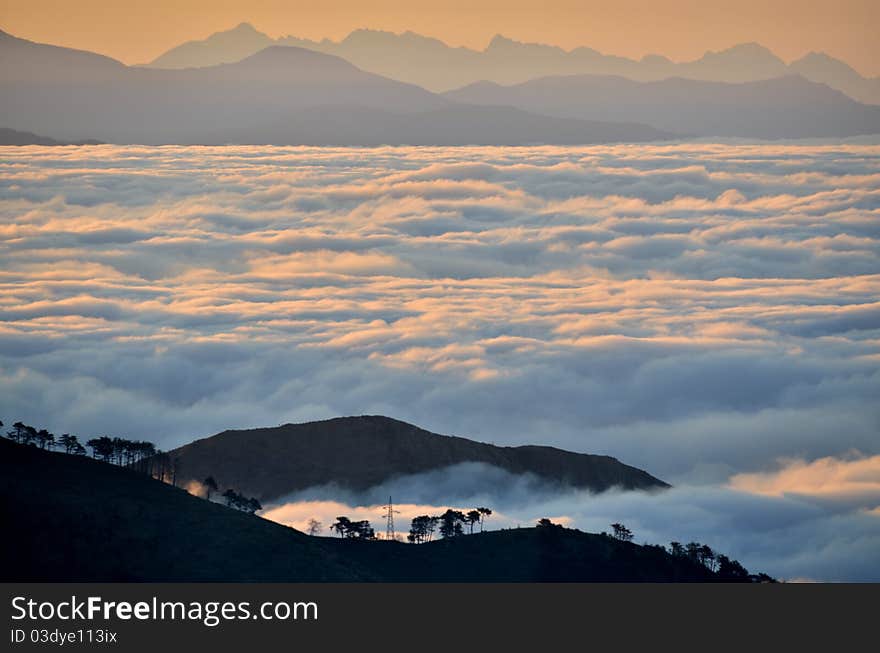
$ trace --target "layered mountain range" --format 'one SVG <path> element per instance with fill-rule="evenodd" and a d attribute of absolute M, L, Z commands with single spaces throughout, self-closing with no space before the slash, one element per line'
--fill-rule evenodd
<path fill-rule="evenodd" d="M 412 85 L 364 71 L 338 57 L 296 47 L 271 46 L 235 63 L 177 70 L 165 70 L 130 67 L 102 55 L 31 42 L 0 32 L 0 127 L 63 140 L 94 138 L 111 143 L 174 144 L 368 145 L 462 145 L 466 144 L 511 145 L 536 143 L 575 144 L 663 139 L 672 136 L 651 126 L 547 117 L 508 107 L 483 107 L 460 103 Z"/>
<path fill-rule="evenodd" d="M 446 91 L 480 81 L 491 81 L 501 84 L 518 84 L 538 77 L 581 74 L 622 76 L 636 81 L 655 81 L 671 77 L 735 83 L 799 75 L 810 81 L 826 84 L 861 102 L 880 104 L 880 78 L 865 78 L 843 61 L 820 52 L 812 52 L 790 63 L 785 62 L 768 49 L 756 43 L 745 43 L 718 51 L 710 51 L 694 61 L 675 62 L 662 55 L 647 55 L 638 60 L 602 53 L 587 47 L 565 50 L 556 46 L 521 42 L 497 34 L 483 50 L 450 46 L 439 40 L 408 31 L 400 34 L 378 30 L 358 29 L 339 41 L 326 39 L 317 41 L 290 36 L 273 39 L 246 22 L 232 29 L 216 33 L 203 40 L 188 41 L 164 53 L 146 65 L 161 68 L 201 67 L 238 61 L 271 45 L 296 46 L 339 56 L 368 71 L 419 85 L 436 92 Z"/>
<path fill-rule="evenodd" d="M 279 44 L 246 25 L 197 43 L 186 44 L 157 60 L 170 68 L 128 66 L 99 54 L 31 42 L 0 31 L 0 127 L 9 130 L 9 143 L 81 142 L 86 139 L 119 144 L 225 144 L 370 146 L 387 145 L 578 145 L 615 142 L 637 142 L 693 137 L 795 138 L 846 137 L 880 133 L 880 106 L 858 102 L 839 90 L 796 74 L 756 46 L 746 46 L 674 66 L 649 58 L 638 65 L 690 74 L 647 81 L 614 74 L 567 74 L 584 66 L 559 66 L 558 61 L 604 60 L 608 57 L 496 39 L 472 66 L 463 60 L 475 53 L 411 35 L 390 38 L 386 33 L 356 32 L 343 42 L 348 59 L 317 50 L 332 48 L 286 39 Z M 407 80 L 409 74 L 380 67 L 359 52 L 389 63 L 451 72 L 467 69 L 464 79 L 501 80 L 476 82 L 441 95 Z M 834 79 L 848 77 L 826 60 L 821 68 Z M 478 63 L 504 60 L 498 69 Z M 418 79 L 426 86 L 440 86 L 428 77 Z M 697 80 L 700 75 L 718 77 L 724 81 Z M 407 47 L 437 55 L 409 54 Z M 549 70 L 558 71 L 552 76 L 531 78 Z M 517 75 L 530 81 L 510 84 Z M 13 132 L 31 133 L 30 141 Z M 749 74 L 763 79 L 743 81 Z"/>

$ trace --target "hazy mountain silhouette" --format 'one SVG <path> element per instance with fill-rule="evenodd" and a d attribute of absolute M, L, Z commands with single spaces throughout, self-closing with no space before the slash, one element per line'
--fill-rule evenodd
<path fill-rule="evenodd" d="M 88 139 L 77 141 L 60 141 L 52 138 L 41 136 L 28 132 L 18 131 L 6 128 L 0 128 L 0 145 L 13 146 L 38 145 L 47 146 L 82 145 L 93 145 L 100 144 L 100 141 Z"/>
<path fill-rule="evenodd" d="M 86 51 L 37 43 L 15 37 L 0 29 L 0 82 L 5 86 L 11 83 L 49 84 L 53 82 L 71 84 L 106 82 L 123 79 L 128 68 L 120 62 L 105 56 Z"/>
<path fill-rule="evenodd" d="M 298 47 L 272 46 L 235 63 L 199 68 L 172 70 L 129 67 L 100 55 L 32 43 L 4 34 L 0 44 L 0 112 L 7 127 L 71 140 L 86 132 L 108 142 L 156 144 L 225 143 L 340 145 L 419 144 L 459 145 L 468 144 L 523 144 L 532 143 L 583 144 L 597 142 L 655 140 L 669 136 L 660 130 L 642 125 L 603 124 L 532 115 L 510 108 L 468 107 L 415 86 L 363 71 L 341 58 Z"/>
<path fill-rule="evenodd" d="M 274 40 L 245 22 L 233 29 L 216 33 L 204 40 L 187 42 L 163 54 L 148 65 L 163 68 L 184 68 L 236 61 L 274 43 L 302 47 L 340 56 L 362 68 L 398 80 L 413 83 L 438 92 L 485 80 L 503 84 L 516 84 L 538 77 L 575 74 L 617 75 L 640 81 L 651 81 L 674 77 L 711 81 L 742 82 L 799 74 L 810 80 L 827 84 L 862 102 L 880 104 L 880 78 L 864 78 L 846 64 L 823 53 L 813 53 L 788 65 L 768 49 L 756 43 L 745 43 L 718 51 L 709 51 L 696 60 L 678 63 L 660 55 L 647 55 L 639 60 L 604 54 L 587 47 L 565 50 L 556 46 L 521 42 L 497 34 L 482 51 L 460 47 L 452 47 L 439 40 L 408 31 L 398 34 L 386 31 L 357 29 L 340 41 L 316 41 L 289 36 Z"/>
<path fill-rule="evenodd" d="M 812 81 L 823 83 L 843 92 L 861 102 L 872 104 L 880 104 L 880 77 L 865 78 L 847 64 L 824 53 L 812 52 L 788 65 L 790 70 Z"/>
<path fill-rule="evenodd" d="M 101 581 L 168 582 L 224 581 L 229 582 L 400 581 L 448 582 L 553 581 L 718 581 L 726 579 L 702 565 L 654 546 L 642 546 L 605 536 L 552 527 L 494 531 L 416 545 L 391 542 L 363 542 L 327 537 L 310 537 L 291 528 L 199 498 L 133 470 L 79 456 L 52 452 L 0 438 L 0 518 L 5 527 L 0 543 L 0 580 L 7 582 L 97 582 Z"/>
<path fill-rule="evenodd" d="M 223 63 L 235 63 L 265 48 L 279 43 L 257 30 L 247 23 L 241 23 L 235 28 L 215 33 L 203 40 L 186 42 L 169 50 L 152 62 L 151 66 L 169 69 L 212 66 Z"/>
<path fill-rule="evenodd" d="M 397 476 L 419 473 L 467 462 L 484 463 L 516 474 L 531 473 L 551 483 L 599 491 L 617 487 L 624 489 L 658 489 L 668 487 L 664 482 L 639 469 L 626 465 L 611 457 L 574 453 L 543 446 L 500 447 L 457 437 L 438 435 L 404 422 L 381 416 L 361 416 L 251 430 L 227 431 L 186 445 L 169 452 L 178 465 L 178 477 L 183 480 L 199 480 L 212 476 L 227 486 L 267 501 L 307 488 L 331 483 L 355 490 L 365 490 Z"/>
<path fill-rule="evenodd" d="M 451 99 L 474 104 L 507 105 L 552 116 L 598 120 L 613 119 L 647 123 L 675 133 L 708 136 L 771 138 L 841 137 L 880 133 L 880 106 L 860 104 L 840 92 L 797 76 L 742 83 L 710 82 L 678 78 L 649 82 L 639 82 L 615 76 L 578 75 L 541 78 L 510 86 L 481 82 L 444 94 Z"/>

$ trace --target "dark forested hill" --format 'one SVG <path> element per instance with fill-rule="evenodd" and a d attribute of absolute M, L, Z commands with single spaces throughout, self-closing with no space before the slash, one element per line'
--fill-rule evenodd
<path fill-rule="evenodd" d="M 528 528 L 469 535 L 423 544 L 346 540 L 308 536 L 287 527 L 207 501 L 132 470 L 82 457 L 50 452 L 0 439 L 0 522 L 4 525 L 0 544 L 0 580 L 5 581 L 619 581 L 720 581 L 719 576 L 701 565 L 667 553 L 660 547 L 639 545 L 557 527 Z"/>
<path fill-rule="evenodd" d="M 319 541 L 293 529 L 198 498 L 138 472 L 83 457 L 50 452 L 0 439 L 0 522 L 3 526 L 1 580 L 52 581 L 192 581 L 357 580 L 374 579 L 374 575 L 319 545 Z"/>
<path fill-rule="evenodd" d="M 332 483 L 355 490 L 364 490 L 397 476 L 414 474 L 468 462 L 484 463 L 516 474 L 530 473 L 550 482 L 598 491 L 619 487 L 623 489 L 661 489 L 668 485 L 644 471 L 624 464 L 612 457 L 574 453 L 546 446 L 501 447 L 462 438 L 435 434 L 401 421 L 381 416 L 359 416 L 252 430 L 228 431 L 191 443 L 169 453 L 178 463 L 178 479 L 200 481 L 211 475 L 225 487 L 232 487 L 263 500 L 273 500 L 300 489 Z"/>

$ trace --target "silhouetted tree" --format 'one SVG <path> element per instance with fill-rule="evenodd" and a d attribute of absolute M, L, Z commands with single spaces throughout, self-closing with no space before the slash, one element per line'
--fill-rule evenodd
<path fill-rule="evenodd" d="M 40 429 L 36 434 L 36 441 L 40 449 L 46 449 L 51 448 L 54 444 L 55 440 L 55 436 L 46 429 Z"/>
<path fill-rule="evenodd" d="M 109 436 L 102 436 L 100 437 L 91 439 L 86 442 L 86 445 L 92 449 L 93 457 L 104 461 L 105 462 L 111 462 L 115 451 L 113 441 Z"/>
<path fill-rule="evenodd" d="M 137 471 L 153 476 L 153 471 L 155 464 L 154 457 L 157 453 L 157 450 L 153 443 L 145 441 L 133 442 L 135 453 L 135 461 L 130 466 Z"/>
<path fill-rule="evenodd" d="M 439 518 L 439 530 L 441 535 L 445 540 L 462 534 L 462 524 L 465 520 L 464 514 L 460 511 L 449 509 Z"/>
<path fill-rule="evenodd" d="M 228 507 L 235 507 L 238 500 L 238 495 L 235 491 L 231 489 L 227 489 L 222 495 Z"/>
<path fill-rule="evenodd" d="M 131 442 L 119 437 L 115 437 L 111 439 L 112 449 L 111 462 L 115 461 L 119 465 L 128 464 L 131 447 Z"/>
<path fill-rule="evenodd" d="M 410 542 L 419 543 L 430 541 L 436 526 L 440 518 L 426 515 L 422 515 L 412 519 L 409 534 L 407 538 Z"/>
<path fill-rule="evenodd" d="M 673 540 L 670 544 L 670 554 L 676 557 L 684 557 L 685 553 L 684 548 L 681 543 Z"/>
<path fill-rule="evenodd" d="M 151 459 L 151 463 L 149 472 L 152 477 L 163 482 L 167 482 L 167 479 L 171 477 L 171 473 L 172 465 L 170 455 L 166 452 L 157 449 L 155 454 Z"/>
<path fill-rule="evenodd" d="M 720 554 L 717 558 L 718 567 L 717 572 L 719 578 L 724 580 L 737 581 L 745 581 L 749 579 L 749 573 L 738 561 L 729 559 L 726 555 Z"/>
<path fill-rule="evenodd" d="M 336 521 L 330 527 L 331 529 L 336 531 L 341 537 L 345 537 L 349 529 L 351 522 L 349 518 L 345 516 L 338 516 Z"/>
<path fill-rule="evenodd" d="M 427 541 L 432 542 L 435 531 L 436 531 L 440 521 L 440 516 L 430 516 L 429 521 L 427 527 Z"/>
<path fill-rule="evenodd" d="M 254 497 L 249 498 L 241 494 L 230 488 L 225 491 L 222 496 L 225 500 L 227 506 L 252 514 L 259 510 L 262 510 L 262 504 Z"/>
<path fill-rule="evenodd" d="M 466 513 L 464 522 L 468 525 L 469 529 L 469 534 L 473 534 L 473 529 L 474 525 L 480 521 L 481 517 L 481 513 L 477 509 L 473 509 Z"/>
<path fill-rule="evenodd" d="M 66 433 L 59 436 L 58 441 L 58 445 L 63 449 L 66 454 L 70 454 L 74 447 L 74 445 L 77 441 L 76 437 Z"/>
<path fill-rule="evenodd" d="M 321 522 L 314 518 L 309 518 L 306 531 L 308 535 L 313 536 L 317 536 L 321 530 L 323 526 Z"/>
<path fill-rule="evenodd" d="M 702 544 L 698 553 L 700 563 L 712 571 L 715 571 L 716 556 L 713 550 L 708 545 Z"/>
<path fill-rule="evenodd" d="M 37 439 L 38 435 L 37 429 L 31 426 L 26 425 L 24 430 L 23 441 L 24 444 L 34 444 Z"/>
<path fill-rule="evenodd" d="M 375 533 L 368 520 L 355 521 L 351 521 L 348 517 L 340 516 L 337 520 L 330 528 L 336 531 L 342 537 L 348 539 L 352 539 L 371 540 L 375 539 Z"/>
<path fill-rule="evenodd" d="M 613 536 L 620 541 L 629 542 L 633 540 L 633 533 L 626 527 L 622 524 L 618 523 L 611 524 L 613 531 Z"/>
<path fill-rule="evenodd" d="M 7 434 L 9 438 L 15 442 L 20 443 L 24 443 L 25 432 L 27 427 L 20 420 L 12 425 L 12 429 Z"/>
<path fill-rule="evenodd" d="M 490 516 L 492 514 L 492 510 L 488 508 L 484 507 L 478 507 L 477 510 L 480 514 L 480 532 L 483 532 L 484 521 L 486 517 Z"/>
<path fill-rule="evenodd" d="M 206 490 L 206 498 L 210 501 L 212 493 L 218 491 L 218 486 L 216 481 L 213 476 L 209 476 L 203 481 L 203 485 Z"/>
<path fill-rule="evenodd" d="M 375 539 L 375 534 L 374 530 L 371 526 L 369 521 L 365 520 L 355 522 L 351 522 L 351 537 L 355 539 L 367 540 L 371 540 Z"/>
<path fill-rule="evenodd" d="M 545 529 L 558 528 L 562 528 L 561 525 L 556 524 L 552 522 L 549 518 L 542 518 L 537 521 L 537 527 L 540 528 Z"/>

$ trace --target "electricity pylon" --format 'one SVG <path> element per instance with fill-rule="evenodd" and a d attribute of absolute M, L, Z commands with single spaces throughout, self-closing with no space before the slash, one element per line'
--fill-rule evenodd
<path fill-rule="evenodd" d="M 386 521 L 386 534 L 385 539 L 393 541 L 395 538 L 394 513 L 399 513 L 399 511 L 393 508 L 392 497 L 389 496 L 388 504 L 383 508 L 383 515 Z"/>

